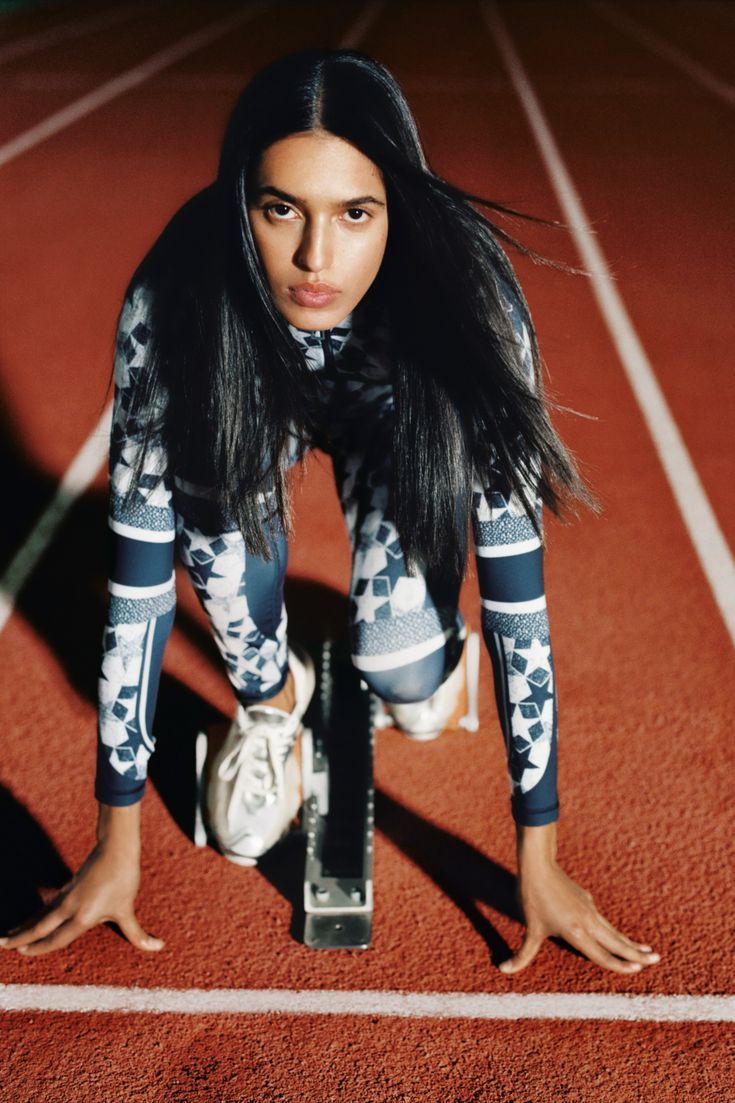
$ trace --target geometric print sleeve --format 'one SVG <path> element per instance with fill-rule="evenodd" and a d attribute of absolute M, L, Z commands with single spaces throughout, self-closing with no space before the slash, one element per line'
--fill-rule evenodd
<path fill-rule="evenodd" d="M 497 708 L 505 741 L 512 816 L 516 823 L 526 826 L 539 826 L 559 819 L 557 787 L 557 699 L 543 576 L 543 547 L 518 497 L 503 485 L 485 489 L 478 481 L 473 488 L 473 529 L 481 602 L 482 633 L 492 662 Z M 516 334 L 523 346 L 524 367 L 533 379 L 530 343 L 519 312 L 514 304 L 510 309 Z M 540 526 L 542 518 L 541 500 L 537 496 L 534 510 Z"/>
<path fill-rule="evenodd" d="M 109 805 L 130 805 L 140 800 L 144 792 L 148 760 L 154 749 L 152 723 L 165 644 L 173 622 L 176 601 L 173 562 L 175 527 L 171 482 L 164 450 L 158 442 L 149 448 L 144 470 L 131 500 L 124 504 L 143 430 L 129 414 L 134 383 L 146 363 L 146 348 L 150 334 L 150 292 L 139 286 L 125 301 L 119 318 L 115 364 L 115 383 L 109 464 L 109 522 L 111 545 L 111 566 L 98 695 L 97 762 L 94 797 Z"/>

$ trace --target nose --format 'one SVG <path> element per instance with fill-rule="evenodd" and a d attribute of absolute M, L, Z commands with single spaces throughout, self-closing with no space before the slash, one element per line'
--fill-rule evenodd
<path fill-rule="evenodd" d="M 321 223 L 313 222 L 307 222 L 294 259 L 296 266 L 305 271 L 316 273 L 326 272 L 332 267 L 333 253 L 333 246 L 330 227 Z"/>

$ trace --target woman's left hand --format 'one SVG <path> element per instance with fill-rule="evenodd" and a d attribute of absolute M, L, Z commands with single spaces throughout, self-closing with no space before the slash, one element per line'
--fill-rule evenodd
<path fill-rule="evenodd" d="M 558 865 L 552 852 L 555 848 L 555 823 L 544 828 L 526 829 L 526 846 L 519 840 L 519 895 L 526 923 L 526 932 L 521 946 L 517 952 L 498 967 L 504 974 L 514 974 L 526 968 L 535 957 L 546 938 L 550 936 L 561 937 L 601 967 L 623 974 L 635 974 L 646 965 L 655 964 L 660 958 L 650 946 L 636 942 L 620 932 L 597 910 L 591 894 L 570 878 Z M 529 844 L 528 839 L 529 831 L 535 833 Z M 554 842 L 553 848 L 548 842 L 551 837 Z"/>

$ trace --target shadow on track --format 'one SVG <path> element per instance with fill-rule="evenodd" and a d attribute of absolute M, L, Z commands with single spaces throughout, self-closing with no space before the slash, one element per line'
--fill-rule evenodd
<path fill-rule="evenodd" d="M 478 907 L 480 902 L 516 921 L 522 921 L 522 915 L 516 900 L 516 876 L 467 842 L 443 828 L 429 822 L 386 793 L 378 789 L 375 794 L 376 828 L 405 853 L 418 868 L 422 869 L 467 918 L 488 946 L 494 965 L 510 956 L 508 944 Z"/>
<path fill-rule="evenodd" d="M 59 888 L 71 877 L 72 872 L 62 859 L 50 837 L 8 787 L 0 785 L 0 831 L 4 840 L 12 840 L 12 845 L 4 846 L 0 876 L 4 890 L 0 896 L 0 932 L 5 933 L 41 909 L 45 903 L 39 888 Z"/>

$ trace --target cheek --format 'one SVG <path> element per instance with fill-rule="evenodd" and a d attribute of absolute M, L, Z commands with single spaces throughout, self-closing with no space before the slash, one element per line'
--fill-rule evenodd
<path fill-rule="evenodd" d="M 377 272 L 382 262 L 385 252 L 387 241 L 387 234 L 377 235 L 368 242 L 365 243 L 365 247 L 360 250 L 359 259 L 356 267 L 359 268 L 360 274 L 363 278 L 372 278 Z"/>

